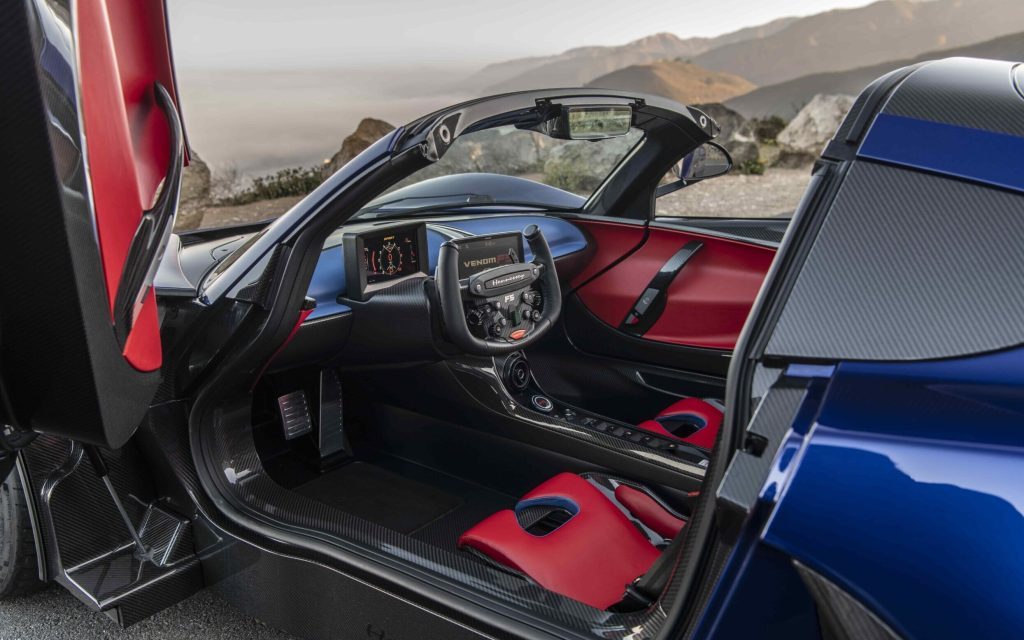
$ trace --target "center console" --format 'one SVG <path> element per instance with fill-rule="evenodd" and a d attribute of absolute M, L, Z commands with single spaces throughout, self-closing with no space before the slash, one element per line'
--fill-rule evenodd
<path fill-rule="evenodd" d="M 557 400 L 544 393 L 534 378 L 523 352 L 516 352 L 501 359 L 496 359 L 502 381 L 510 397 L 521 407 L 569 424 L 630 444 L 643 446 L 701 468 L 706 468 L 709 460 L 707 452 L 687 443 L 663 437 L 631 425 L 598 415 Z"/>

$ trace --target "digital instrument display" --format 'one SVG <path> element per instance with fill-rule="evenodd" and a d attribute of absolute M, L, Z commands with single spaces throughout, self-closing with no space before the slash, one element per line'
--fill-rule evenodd
<path fill-rule="evenodd" d="M 524 260 L 523 239 L 521 232 L 513 232 L 504 234 L 466 239 L 458 241 L 459 249 L 459 278 L 463 279 L 492 268 L 520 263 Z"/>
<path fill-rule="evenodd" d="M 367 284 L 373 284 L 420 272 L 420 249 L 416 229 L 402 229 L 395 231 L 390 231 L 363 236 L 363 247 L 362 264 Z"/>
<path fill-rule="evenodd" d="M 426 224 L 394 225 L 363 232 L 346 233 L 343 237 L 347 291 L 347 297 L 360 301 L 367 300 L 376 291 L 389 287 L 393 283 L 409 278 L 427 275 L 428 266 Z"/>

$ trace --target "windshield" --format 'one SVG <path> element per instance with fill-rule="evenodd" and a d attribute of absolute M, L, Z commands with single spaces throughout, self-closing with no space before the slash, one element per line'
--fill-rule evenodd
<path fill-rule="evenodd" d="M 506 126 L 465 134 L 459 137 L 440 160 L 412 174 L 364 207 L 356 216 L 373 218 L 407 215 L 434 210 L 471 208 L 482 210 L 512 206 L 561 210 L 577 210 L 643 137 L 641 129 L 631 129 L 626 135 L 598 140 L 559 140 L 531 131 Z"/>

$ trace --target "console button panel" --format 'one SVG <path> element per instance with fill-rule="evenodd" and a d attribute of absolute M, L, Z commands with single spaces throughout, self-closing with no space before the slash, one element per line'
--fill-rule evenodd
<path fill-rule="evenodd" d="M 555 419 L 633 444 L 640 445 L 686 461 L 697 466 L 706 468 L 709 461 L 708 454 L 692 445 L 652 433 L 632 425 L 616 421 L 561 402 L 543 393 L 530 373 L 525 359 L 519 352 L 507 358 L 503 367 L 505 373 L 503 381 L 510 396 L 522 407 Z M 513 371 L 518 373 L 513 381 L 508 373 Z M 529 379 L 524 385 L 523 376 Z"/>

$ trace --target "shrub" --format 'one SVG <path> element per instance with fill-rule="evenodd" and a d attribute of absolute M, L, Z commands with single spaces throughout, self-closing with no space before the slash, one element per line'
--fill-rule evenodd
<path fill-rule="evenodd" d="M 599 186 L 601 179 L 595 176 L 585 167 L 575 162 L 562 160 L 549 160 L 545 165 L 544 169 L 543 182 L 554 187 L 577 194 L 589 194 Z"/>
<path fill-rule="evenodd" d="M 321 183 L 323 176 L 321 166 L 312 167 L 297 167 L 282 169 L 271 175 L 257 177 L 245 188 L 222 199 L 219 204 L 238 205 L 290 196 L 303 196 L 311 192 Z"/>
<path fill-rule="evenodd" d="M 765 171 L 765 165 L 758 160 L 748 160 L 739 164 L 736 168 L 739 173 L 750 175 L 763 175 Z"/>
<path fill-rule="evenodd" d="M 774 115 L 766 118 L 758 118 L 751 120 L 754 136 L 759 143 L 775 143 L 778 136 L 787 124 L 781 117 Z"/>

